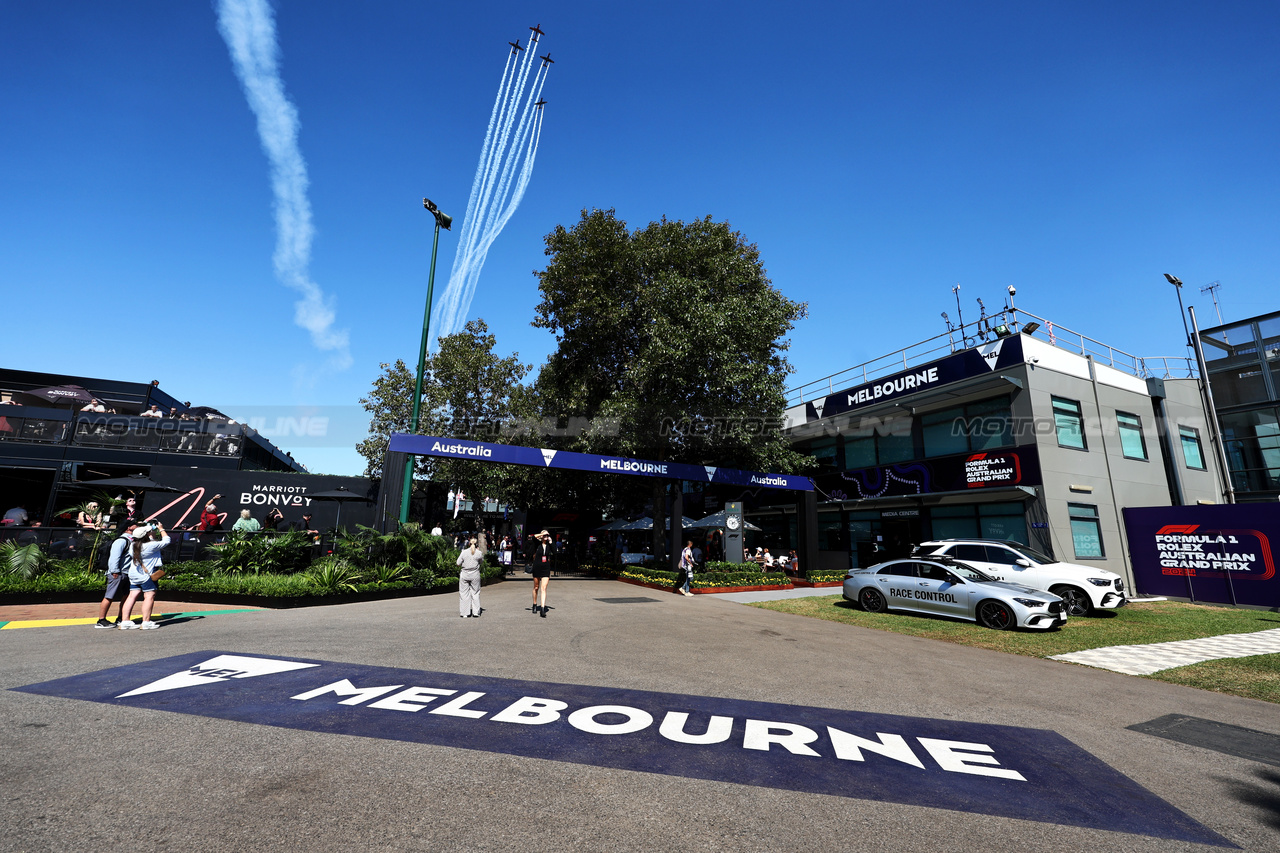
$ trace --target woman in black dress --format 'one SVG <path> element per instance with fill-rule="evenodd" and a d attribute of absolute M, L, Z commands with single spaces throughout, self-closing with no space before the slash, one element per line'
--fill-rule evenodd
<path fill-rule="evenodd" d="M 533 561 L 532 570 L 534 581 L 534 592 L 532 612 L 545 618 L 547 613 L 546 600 L 547 587 L 551 573 L 555 563 L 555 551 L 550 534 L 544 529 L 537 536 L 539 543 L 534 549 L 532 557 Z"/>

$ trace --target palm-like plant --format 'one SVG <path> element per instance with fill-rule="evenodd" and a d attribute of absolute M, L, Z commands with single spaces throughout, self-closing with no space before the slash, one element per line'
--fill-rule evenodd
<path fill-rule="evenodd" d="M 20 545 L 12 541 L 0 543 L 0 567 L 10 574 L 19 576 L 28 580 L 36 577 L 48 568 L 49 562 L 47 555 L 34 543 L 26 545 Z"/>

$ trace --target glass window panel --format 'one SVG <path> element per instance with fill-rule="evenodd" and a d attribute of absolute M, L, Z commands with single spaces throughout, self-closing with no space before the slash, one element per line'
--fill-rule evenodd
<path fill-rule="evenodd" d="M 1075 550 L 1075 556 L 1079 559 L 1104 557 L 1100 525 L 1096 506 L 1077 504 L 1068 504 L 1072 537 Z"/>
<path fill-rule="evenodd" d="M 809 454 L 821 464 L 834 467 L 836 460 L 837 445 L 834 437 L 817 439 L 810 443 Z"/>
<path fill-rule="evenodd" d="M 1025 517 L 1021 514 L 1016 515 L 983 517 L 979 519 L 981 537 L 986 539 L 1011 540 L 1025 544 L 1029 542 Z"/>
<path fill-rule="evenodd" d="M 934 457 L 969 452 L 969 446 L 964 419 L 964 410 L 961 406 L 925 415 L 922 419 L 922 429 L 925 457 Z"/>
<path fill-rule="evenodd" d="M 1122 453 L 1126 458 L 1146 460 L 1147 456 L 1140 418 L 1136 415 L 1117 411 L 1117 423 L 1121 445 Z"/>
<path fill-rule="evenodd" d="M 845 449 L 846 469 L 853 470 L 875 467 L 877 463 L 876 459 L 875 436 L 868 436 L 845 440 Z"/>
<path fill-rule="evenodd" d="M 1261 366 L 1217 372 L 1209 374 L 1216 404 L 1222 408 L 1268 400 Z"/>
<path fill-rule="evenodd" d="M 985 546 L 974 544 L 956 544 L 948 551 L 948 555 L 953 557 L 959 560 L 966 561 L 970 560 L 983 562 L 987 562 L 987 552 Z"/>
<path fill-rule="evenodd" d="M 1007 548 L 996 546 L 987 546 L 988 563 L 989 562 L 1005 565 L 1014 565 L 1021 556 Z"/>
<path fill-rule="evenodd" d="M 915 459 L 914 443 L 912 436 L 912 422 L 909 418 L 896 418 L 887 422 L 877 431 L 878 461 L 880 465 L 885 465 Z"/>
<path fill-rule="evenodd" d="M 977 519 L 972 517 L 966 518 L 955 518 L 937 517 L 935 509 L 932 524 L 933 537 L 937 539 L 968 538 L 978 538 L 978 528 Z"/>
<path fill-rule="evenodd" d="M 1198 430 L 1192 427 L 1179 426 L 1179 432 L 1185 464 L 1190 468 L 1201 470 L 1206 469 L 1203 457 L 1202 447 Z"/>
<path fill-rule="evenodd" d="M 1053 397 L 1052 402 L 1058 442 L 1060 446 L 1082 449 L 1086 449 L 1082 411 L 1079 402 Z"/>

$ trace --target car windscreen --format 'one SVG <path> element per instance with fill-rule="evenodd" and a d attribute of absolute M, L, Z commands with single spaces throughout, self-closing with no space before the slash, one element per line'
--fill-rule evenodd
<path fill-rule="evenodd" d="M 1018 544 L 1009 546 L 1037 564 L 1051 564 L 1057 562 L 1054 558 L 1045 555 L 1025 545 Z"/>
<path fill-rule="evenodd" d="M 973 567 L 963 563 L 953 562 L 948 564 L 947 568 L 964 579 L 969 580 L 983 582 L 991 582 L 993 578 Z"/>

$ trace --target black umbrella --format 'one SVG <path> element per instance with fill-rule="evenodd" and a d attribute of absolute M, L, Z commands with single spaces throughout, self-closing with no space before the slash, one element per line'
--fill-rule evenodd
<path fill-rule="evenodd" d="M 111 488 L 121 487 L 141 491 L 178 492 L 183 490 L 159 483 L 144 475 L 129 475 L 125 477 L 110 478 L 88 481 L 77 481 L 77 485 L 94 486 L 99 486 Z"/>
<path fill-rule="evenodd" d="M 215 408 L 206 406 L 198 406 L 187 410 L 189 414 L 198 417 L 211 418 L 216 420 L 219 419 L 229 421 L 233 419 Z"/>
<path fill-rule="evenodd" d="M 73 385 L 47 387 L 20 393 L 57 405 L 84 405 L 90 403 L 95 399 L 93 395 L 81 386 Z"/>
<path fill-rule="evenodd" d="M 332 490 L 306 494 L 305 497 L 312 500 L 333 501 L 338 503 L 337 514 L 335 522 L 335 530 L 340 524 L 340 516 L 342 503 L 349 501 L 356 501 L 373 502 L 369 497 L 355 493 L 342 486 L 339 486 Z"/>

